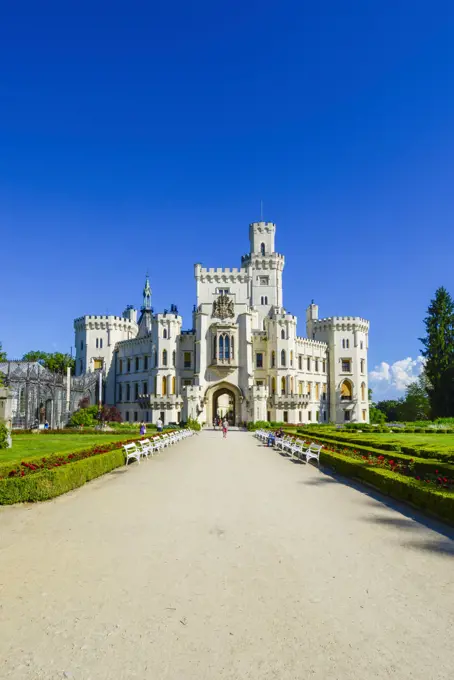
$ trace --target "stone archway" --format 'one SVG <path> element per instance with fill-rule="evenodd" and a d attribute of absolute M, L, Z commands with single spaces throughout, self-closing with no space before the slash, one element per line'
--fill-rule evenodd
<path fill-rule="evenodd" d="M 230 425 L 238 425 L 241 420 L 241 412 L 242 394 L 240 390 L 236 385 L 224 381 L 208 388 L 205 394 L 205 399 L 207 420 L 207 424 L 212 425 L 216 415 L 220 417 L 227 416 Z"/>

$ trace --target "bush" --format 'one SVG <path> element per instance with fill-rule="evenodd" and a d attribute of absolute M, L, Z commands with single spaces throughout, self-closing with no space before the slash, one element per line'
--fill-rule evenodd
<path fill-rule="evenodd" d="M 8 448 L 7 447 L 7 437 L 8 431 L 6 426 L 4 423 L 0 423 L 0 449 Z"/>
<path fill-rule="evenodd" d="M 192 430 L 196 431 L 200 431 L 201 429 L 201 424 L 195 419 L 189 418 L 186 424 L 186 426 Z"/>
<path fill-rule="evenodd" d="M 93 427 L 97 423 L 98 407 L 96 406 L 90 406 L 88 407 L 79 409 L 73 413 L 68 423 L 69 427 L 81 426 L 86 427 Z"/>
<path fill-rule="evenodd" d="M 454 494 L 436 489 L 428 489 L 420 482 L 410 477 L 403 476 L 387 470 L 370 467 L 360 461 L 329 451 L 321 451 L 320 458 L 321 463 L 330 467 L 339 473 L 347 477 L 361 480 L 371 485 L 383 493 L 396 499 L 410 504 L 417 508 L 453 525 L 454 525 Z"/>

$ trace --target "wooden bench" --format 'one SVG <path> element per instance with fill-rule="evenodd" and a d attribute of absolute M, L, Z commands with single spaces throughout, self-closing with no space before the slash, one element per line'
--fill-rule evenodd
<path fill-rule="evenodd" d="M 140 464 L 140 458 L 142 454 L 135 443 L 131 443 L 123 445 L 123 448 L 126 456 L 126 460 L 125 464 L 128 465 L 130 459 L 135 459 Z"/>
<path fill-rule="evenodd" d="M 323 447 L 323 445 L 317 445 L 313 443 L 311 443 L 307 450 L 302 452 L 306 456 L 306 460 L 308 463 L 311 459 L 315 459 L 320 465 L 320 453 Z"/>

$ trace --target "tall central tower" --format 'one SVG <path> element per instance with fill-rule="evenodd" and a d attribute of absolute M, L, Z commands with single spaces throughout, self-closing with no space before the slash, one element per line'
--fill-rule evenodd
<path fill-rule="evenodd" d="M 275 242 L 276 224 L 261 221 L 250 224 L 249 231 L 250 246 L 249 267 L 249 274 L 251 282 L 250 305 L 258 308 L 261 325 L 263 322 L 263 318 L 268 315 L 272 307 L 282 308 L 283 304 L 282 276 L 285 260 L 283 256 L 275 252 Z"/>

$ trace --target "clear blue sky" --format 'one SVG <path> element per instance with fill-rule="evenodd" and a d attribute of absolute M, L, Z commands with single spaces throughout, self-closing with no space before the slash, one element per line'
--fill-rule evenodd
<path fill-rule="evenodd" d="M 300 318 L 300 334 L 304 334 L 304 309 L 313 297 L 324 314 L 356 314 L 371 319 L 370 366 L 418 356 L 423 314 L 436 287 L 443 284 L 454 294 L 454 7 L 452 2 L 373 1 L 190 2 L 18 2 L 3 3 L 0 25 L 0 194 L 1 260 L 0 339 L 12 358 L 30 349 L 69 351 L 73 343 L 72 318 L 88 313 L 121 313 L 126 303 L 140 304 L 144 273 L 150 270 L 155 310 L 177 303 L 188 328 L 195 295 L 192 263 L 200 261 L 207 266 L 238 266 L 241 254 L 248 250 L 248 222 L 258 219 L 263 198 L 265 219 L 278 223 L 277 247 L 287 258 L 283 304 Z"/>

